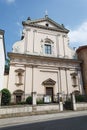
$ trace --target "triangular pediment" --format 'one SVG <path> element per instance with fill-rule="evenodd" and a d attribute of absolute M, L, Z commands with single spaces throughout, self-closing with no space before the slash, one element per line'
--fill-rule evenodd
<path fill-rule="evenodd" d="M 50 78 L 46 80 L 41 84 L 46 85 L 55 85 L 56 81 L 53 80 Z"/>
<path fill-rule="evenodd" d="M 48 17 L 45 17 L 45 18 L 34 20 L 30 20 L 30 19 L 21 23 L 23 23 L 23 25 L 34 26 L 42 28 L 45 28 L 46 30 L 46 28 L 60 31 L 68 33 L 70 31 L 66 29 L 63 24 L 61 25 L 57 23 Z"/>

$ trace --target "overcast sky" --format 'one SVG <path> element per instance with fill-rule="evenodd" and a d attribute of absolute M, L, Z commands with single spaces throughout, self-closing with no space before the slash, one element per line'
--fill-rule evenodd
<path fill-rule="evenodd" d="M 70 40 L 70 45 L 73 47 L 78 47 L 87 44 L 87 0 L 0 0 L 0 29 L 6 30 L 5 31 L 5 39 L 6 51 L 8 52 L 12 51 L 12 44 L 13 46 L 14 42 L 19 41 L 21 37 L 22 27 L 22 21 L 25 21 L 30 15 L 31 19 L 34 19 L 42 18 L 45 16 L 45 12 L 47 9 L 48 13 L 48 16 L 55 21 L 60 24 L 64 24 L 66 28 L 70 30 L 69 36 Z"/>

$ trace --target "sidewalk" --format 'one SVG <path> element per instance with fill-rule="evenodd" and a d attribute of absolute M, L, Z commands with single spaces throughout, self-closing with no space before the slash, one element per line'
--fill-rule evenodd
<path fill-rule="evenodd" d="M 59 119 L 68 118 L 80 116 L 86 116 L 87 114 L 87 110 L 85 111 L 70 111 L 66 112 L 68 111 L 65 112 L 52 114 L 38 115 L 29 116 L 23 117 L 18 117 L 10 118 L 0 119 L 0 129 L 2 127 L 13 126 L 17 125 L 26 124 L 40 122 L 52 120 Z"/>

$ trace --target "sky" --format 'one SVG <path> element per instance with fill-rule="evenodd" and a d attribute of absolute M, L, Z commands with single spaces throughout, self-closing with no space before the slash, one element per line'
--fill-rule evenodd
<path fill-rule="evenodd" d="M 4 34 L 5 40 L 6 53 L 12 51 L 12 46 L 15 42 L 20 40 L 23 27 L 22 25 L 22 21 L 26 21 L 28 17 L 31 17 L 32 20 L 42 18 L 45 16 L 46 9 L 48 13 L 48 17 L 60 24 L 64 24 L 65 27 L 70 30 L 69 35 L 69 43 L 71 47 L 75 47 L 77 48 L 80 46 L 87 45 L 87 0 L 0 0 L 0 29 L 5 30 L 5 36 Z"/>

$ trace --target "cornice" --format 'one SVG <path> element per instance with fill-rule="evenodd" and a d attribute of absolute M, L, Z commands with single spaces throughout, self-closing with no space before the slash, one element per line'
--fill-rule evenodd
<path fill-rule="evenodd" d="M 31 24 L 25 23 L 22 25 L 26 26 L 33 27 L 41 29 L 44 29 L 54 31 L 67 33 L 70 31 L 64 29 L 64 30 L 56 28 L 50 27 L 46 27 L 41 25 L 35 24 Z"/>
<path fill-rule="evenodd" d="M 47 16 L 46 17 L 38 19 L 32 20 L 30 20 L 30 19 L 22 22 L 23 26 L 26 25 L 32 25 L 32 24 L 37 26 L 38 24 L 36 23 L 47 21 L 45 22 L 50 22 L 51 23 L 55 26 L 61 30 L 63 30 L 67 32 L 68 34 L 69 30 L 65 28 L 63 24 L 61 25 L 57 23 L 53 20 Z M 40 27 L 40 26 L 39 25 L 39 27 Z M 49 28 L 49 27 L 48 26 L 48 28 Z"/>
<path fill-rule="evenodd" d="M 48 61 L 53 62 L 60 62 L 71 63 L 75 63 L 80 64 L 83 62 L 81 60 L 73 59 L 67 59 L 55 57 L 51 57 L 36 55 L 30 55 L 26 54 L 12 53 L 8 53 L 8 56 L 10 59 L 15 58 L 20 59 L 24 59 L 29 60 L 29 59 L 34 60 L 38 61 L 37 60 L 43 61 L 47 61 L 50 62 Z"/>

